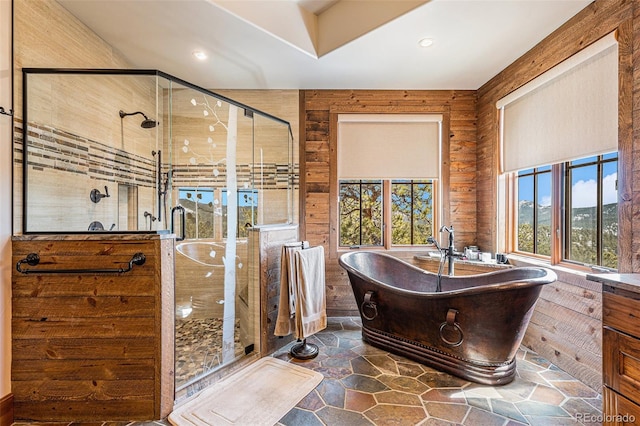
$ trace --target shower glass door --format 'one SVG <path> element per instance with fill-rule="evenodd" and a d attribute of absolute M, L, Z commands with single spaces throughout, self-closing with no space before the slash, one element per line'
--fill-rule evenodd
<path fill-rule="evenodd" d="M 252 351 L 255 346 L 253 333 L 240 333 L 242 316 L 253 316 L 256 309 L 241 296 L 248 285 L 246 239 L 239 236 L 236 207 L 231 214 L 228 208 L 238 204 L 236 195 L 239 190 L 250 187 L 250 178 L 245 171 L 247 163 L 247 151 L 251 151 L 252 123 L 241 108 L 213 96 L 173 82 L 167 93 L 167 104 L 171 106 L 168 118 L 169 131 L 166 179 L 170 182 L 166 196 L 168 207 L 167 225 L 183 240 L 176 242 L 175 296 L 176 300 L 176 390 Z"/>
<path fill-rule="evenodd" d="M 259 294 L 249 277 L 249 265 L 256 261 L 248 251 L 249 228 L 259 225 L 291 222 L 291 138 L 288 124 L 223 97 L 172 82 L 167 89 L 163 103 L 168 106 L 165 134 L 169 135 L 164 146 L 166 163 L 160 180 L 167 182 L 162 204 L 167 213 L 164 225 L 183 239 L 176 242 L 175 272 L 176 324 L 176 390 L 180 390 L 210 373 L 260 349 L 260 331 L 258 326 L 260 315 Z"/>

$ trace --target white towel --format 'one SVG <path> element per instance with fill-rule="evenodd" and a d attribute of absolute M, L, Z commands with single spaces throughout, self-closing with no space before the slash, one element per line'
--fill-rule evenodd
<path fill-rule="evenodd" d="M 295 321 L 296 338 L 301 340 L 315 333 L 324 329 L 327 325 L 325 279 L 324 254 L 324 250 L 322 246 L 318 246 L 311 248 L 297 251 L 293 253 L 295 265 L 297 273 L 297 281 Z"/>
<path fill-rule="evenodd" d="M 292 333 L 295 329 L 294 317 L 295 311 L 295 297 L 296 281 L 294 259 L 293 253 L 302 249 L 303 243 L 283 245 L 281 253 L 280 290 L 278 311 L 274 334 L 277 336 L 286 336 Z"/>

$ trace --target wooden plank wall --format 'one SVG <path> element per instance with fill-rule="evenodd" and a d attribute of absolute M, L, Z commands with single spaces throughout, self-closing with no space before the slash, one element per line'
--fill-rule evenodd
<path fill-rule="evenodd" d="M 632 218 L 640 203 L 640 196 L 633 192 L 633 182 L 638 174 L 633 165 L 633 158 L 640 143 L 634 142 L 632 130 L 640 123 L 638 96 L 640 85 L 637 78 L 632 80 L 632 74 L 639 75 L 638 48 L 633 46 L 631 38 L 639 39 L 640 23 L 637 1 L 617 0 L 597 0 L 480 88 L 478 94 L 477 195 L 477 227 L 484 231 L 478 233 L 478 245 L 495 250 L 495 243 L 499 238 L 496 219 L 501 212 L 497 212 L 498 136 L 498 113 L 496 101 L 603 36 L 617 29 L 619 45 L 619 194 L 619 248 L 620 270 L 624 272 L 640 271 L 640 259 L 632 254 L 639 252 L 640 242 L 637 237 L 633 237 Z M 533 315 L 523 343 L 561 368 L 595 389 L 601 392 L 602 328 L 601 285 L 586 281 L 582 275 L 558 271 L 559 281 L 544 288 Z M 637 109 L 632 112 L 632 104 Z M 636 15 L 633 19 L 634 7 Z"/>
<path fill-rule="evenodd" d="M 251 261 L 249 265 L 251 278 L 250 285 L 259 287 L 252 289 L 261 301 L 259 321 L 256 326 L 260 335 L 260 355 L 263 356 L 274 352 L 293 340 L 293 334 L 283 337 L 275 336 L 274 332 L 279 308 L 281 267 L 281 252 L 284 244 L 299 241 L 298 234 L 298 227 L 294 225 L 258 227 L 252 228 L 249 232 L 249 249 Z"/>
<path fill-rule="evenodd" d="M 300 92 L 300 210 L 301 236 L 313 245 L 323 245 L 326 253 L 327 311 L 329 315 L 357 315 L 357 309 L 346 274 L 337 261 L 338 253 L 335 239 L 336 225 L 332 219 L 337 207 L 337 197 L 331 197 L 330 193 L 337 190 L 335 159 L 335 121 L 338 113 L 442 113 L 444 117 L 443 128 L 448 129 L 443 136 L 443 195 L 442 200 L 444 211 L 442 223 L 455 226 L 457 246 L 476 245 L 476 228 L 475 224 L 476 204 L 475 180 L 476 176 L 476 95 L 474 91 L 419 91 L 399 90 L 395 91 L 347 90 L 308 90 Z"/>
<path fill-rule="evenodd" d="M 76 240 L 18 240 L 13 243 L 13 264 L 34 252 L 40 255 L 40 264 L 36 266 L 22 265 L 28 269 L 111 269 L 127 266 L 134 253 L 142 252 L 146 257 L 146 262 L 126 273 L 108 274 L 79 273 L 29 274 L 14 273 L 12 280 L 12 369 L 11 373 L 15 419 L 44 421 L 64 421 L 147 420 L 164 418 L 172 411 L 174 396 L 173 265 L 173 239 L 90 241 L 79 236 Z"/>
<path fill-rule="evenodd" d="M 558 281 L 544 286 L 537 303 L 522 343 L 571 375 L 601 393 L 602 379 L 602 293 L 600 284 L 588 281 L 576 274 L 556 271 L 558 275 Z"/>

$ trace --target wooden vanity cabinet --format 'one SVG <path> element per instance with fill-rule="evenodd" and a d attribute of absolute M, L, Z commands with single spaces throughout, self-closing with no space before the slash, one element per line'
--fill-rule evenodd
<path fill-rule="evenodd" d="M 640 423 L 640 294 L 604 284 L 603 289 L 603 425 L 631 425 Z"/>
<path fill-rule="evenodd" d="M 173 236 L 146 235 L 96 236 L 71 235 L 13 237 L 13 265 L 33 253 L 39 255 L 40 261 L 35 267 L 24 263 L 20 267 L 30 273 L 24 274 L 14 269 L 12 279 L 12 363 L 11 376 L 15 419 L 45 422 L 86 422 L 156 420 L 166 417 L 172 411 L 174 398 L 174 363 Z M 122 273 L 92 273 L 85 270 L 126 268 L 135 253 L 145 254 L 145 263 Z M 52 273 L 38 273 L 45 270 L 56 271 Z"/>

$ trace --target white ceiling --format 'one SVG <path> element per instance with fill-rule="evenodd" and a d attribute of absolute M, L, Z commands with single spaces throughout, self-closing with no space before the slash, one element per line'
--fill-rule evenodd
<path fill-rule="evenodd" d="M 158 69 L 202 87 L 213 89 L 477 89 L 591 2 L 586 0 L 208 0 L 58 0 L 62 5 L 121 53 L 137 68 Z M 195 49 L 208 53 L 208 59 L 199 62 L 191 55 Z M 417 43 L 426 36 L 435 42 L 428 48 L 420 48 Z"/>

